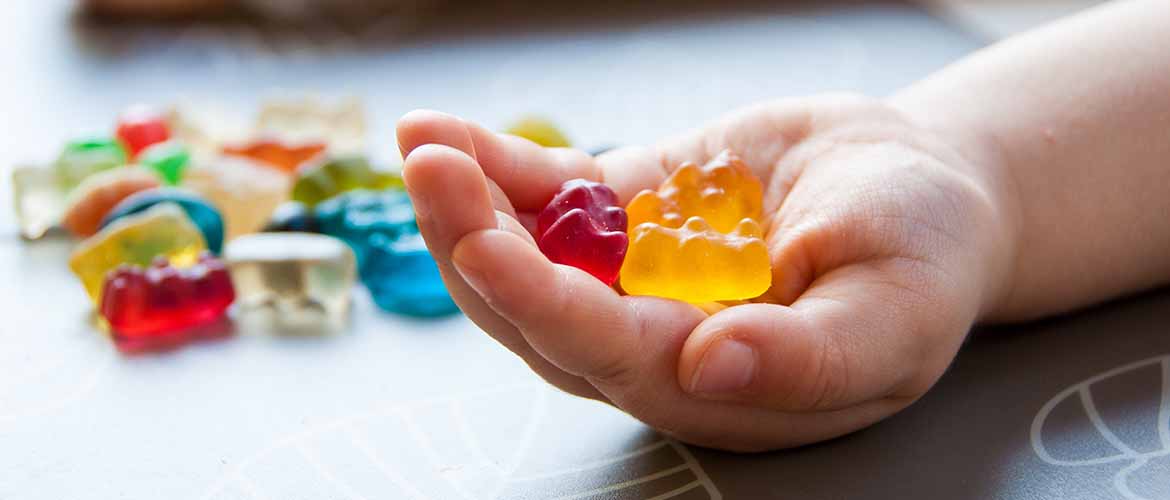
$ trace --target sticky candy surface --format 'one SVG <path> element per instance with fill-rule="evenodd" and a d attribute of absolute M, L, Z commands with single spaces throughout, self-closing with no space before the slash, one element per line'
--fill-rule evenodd
<path fill-rule="evenodd" d="M 616 194 L 604 184 L 578 179 L 566 182 L 560 190 L 538 216 L 538 247 L 553 262 L 573 266 L 586 271 L 610 286 L 616 280 L 627 250 L 628 238 L 626 234 L 627 220 L 625 211 L 619 206 Z"/>
<path fill-rule="evenodd" d="M 436 264 L 426 247 L 421 235 L 414 233 L 392 240 L 384 234 L 375 233 L 370 236 L 366 258 L 360 268 L 360 275 L 363 283 L 368 288 L 375 303 L 383 310 L 408 315 L 425 317 L 445 315 L 457 312 L 458 308 L 446 290 Z"/>
<path fill-rule="evenodd" d="M 142 150 L 138 159 L 139 163 L 153 170 L 160 178 L 164 184 L 173 186 L 179 183 L 190 160 L 190 154 L 186 146 L 176 141 L 168 141 L 152 145 Z"/>
<path fill-rule="evenodd" d="M 389 188 L 403 188 L 402 178 L 394 173 L 373 169 L 368 160 L 362 157 L 333 158 L 320 164 L 300 169 L 292 192 L 292 199 L 311 207 L 325 200 L 344 192 L 359 189 L 383 190 Z"/>
<path fill-rule="evenodd" d="M 122 265 L 111 271 L 104 282 L 100 311 L 118 339 L 148 337 L 184 329 L 211 322 L 221 317 L 234 300 L 235 296 L 230 277 L 223 263 L 204 252 L 193 266 L 179 269 L 171 265 L 165 257 L 157 257 L 148 269 L 130 265 Z"/>
<path fill-rule="evenodd" d="M 171 135 L 166 116 L 161 113 L 148 107 L 139 105 L 129 108 L 118 118 L 116 132 L 117 137 L 128 151 L 130 159 L 136 159 L 141 151 L 154 144 L 169 140 Z"/>
<path fill-rule="evenodd" d="M 107 226 L 93 236 L 81 242 L 71 255 L 69 263 L 71 269 L 79 278 L 94 303 L 100 304 L 102 287 L 106 274 L 120 264 L 147 266 L 158 256 L 166 256 L 172 265 L 181 267 L 194 264 L 199 254 L 207 249 L 202 233 L 191 221 L 180 207 L 172 203 L 162 203 L 139 213 L 120 218 Z"/>
<path fill-rule="evenodd" d="M 725 151 L 705 165 L 700 167 L 692 163 L 685 163 L 673 172 L 663 183 L 657 191 L 644 190 L 634 197 L 626 207 L 632 229 L 643 223 L 650 222 L 671 228 L 679 228 L 688 218 L 696 216 L 701 217 L 717 231 L 725 233 L 731 232 L 743 218 L 760 219 L 762 204 L 762 185 L 746 165 L 732 153 Z"/>
<path fill-rule="evenodd" d="M 632 229 L 630 247 L 620 274 L 622 288 L 631 295 L 652 295 L 696 303 L 754 298 L 766 292 L 771 283 L 770 258 L 758 224 L 750 219 L 743 219 L 729 235 L 716 231 L 701 218 L 692 216 L 681 228 L 671 228 L 652 223 L 644 223 Z"/>
<path fill-rule="evenodd" d="M 51 228 L 59 222 L 65 209 L 68 190 L 59 180 L 54 169 L 27 166 L 13 168 L 12 181 L 14 210 L 20 229 L 21 236 L 28 239 L 39 239 Z"/>
<path fill-rule="evenodd" d="M 251 159 L 289 174 L 295 173 L 300 166 L 312 160 L 325 151 L 327 145 L 322 142 L 314 142 L 292 145 L 273 139 L 263 139 L 242 145 L 224 147 L 222 153 L 231 156 L 239 156 Z"/>
<path fill-rule="evenodd" d="M 539 117 L 525 117 L 505 129 L 505 133 L 515 135 L 529 140 L 544 147 L 570 147 L 571 143 L 557 127 L 554 123 L 549 120 Z"/>
<path fill-rule="evenodd" d="M 259 231 L 266 225 L 276 208 L 288 198 L 290 180 L 287 175 L 244 158 L 220 156 L 194 163 L 186 172 L 181 185 L 199 194 L 208 200 L 218 209 L 224 220 L 225 228 L 225 238 L 229 240 L 242 235 Z"/>
<path fill-rule="evenodd" d="M 458 310 L 444 287 L 435 262 L 428 252 L 418 230 L 410 200 L 404 192 L 392 190 L 378 192 L 358 190 L 345 193 L 316 206 L 315 215 L 318 229 L 322 232 L 340 238 L 350 245 L 357 257 L 359 275 L 378 306 L 387 311 L 418 316 L 432 316 L 452 313 Z"/>
<path fill-rule="evenodd" d="M 330 199 L 318 205 L 315 209 L 315 219 L 318 231 L 345 241 L 353 248 L 360 267 L 370 246 L 369 236 L 373 234 L 382 234 L 391 240 L 418 232 L 412 206 L 406 194 L 400 191 L 382 191 L 354 190 Z"/>
<path fill-rule="evenodd" d="M 350 301 L 350 294 L 355 280 L 356 266 L 353 252 L 344 242 L 328 236 L 306 233 L 262 233 L 242 236 L 231 241 L 224 250 L 224 259 L 228 264 L 238 299 L 240 315 L 259 316 L 280 326 L 309 327 L 335 327 L 344 324 Z"/>
<path fill-rule="evenodd" d="M 76 236 L 85 237 L 93 235 L 100 229 L 102 218 L 116 205 L 124 199 L 138 192 L 159 187 L 159 181 L 156 175 L 144 169 L 136 167 L 122 167 L 98 173 L 88 178 L 70 193 L 62 220 L 61 225 Z"/>
<path fill-rule="evenodd" d="M 154 206 L 164 203 L 172 203 L 178 205 L 195 224 L 201 232 L 208 248 L 217 255 L 221 252 L 224 239 L 224 223 L 221 215 L 216 208 L 207 201 L 192 192 L 174 188 L 159 188 L 136 193 L 122 200 L 103 217 L 101 224 L 103 228 L 121 218 L 142 212 Z"/>
<path fill-rule="evenodd" d="M 122 145 L 116 140 L 103 138 L 92 138 L 73 141 L 66 145 L 52 166 L 59 181 L 64 188 L 68 189 L 78 185 L 86 178 L 98 172 L 124 165 L 128 162 L 127 154 Z"/>

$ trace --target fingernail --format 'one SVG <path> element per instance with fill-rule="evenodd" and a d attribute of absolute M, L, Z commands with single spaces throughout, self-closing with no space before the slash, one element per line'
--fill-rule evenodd
<path fill-rule="evenodd" d="M 757 357 L 755 351 L 749 344 L 731 339 L 723 339 L 715 342 L 704 354 L 695 373 L 692 377 L 690 392 L 700 394 L 714 394 L 734 392 L 743 389 L 751 383 L 756 371 Z"/>
<path fill-rule="evenodd" d="M 481 273 L 470 266 L 466 266 L 459 261 L 456 257 L 453 261 L 454 267 L 466 283 L 480 295 L 486 297 L 487 288 L 485 280 Z"/>

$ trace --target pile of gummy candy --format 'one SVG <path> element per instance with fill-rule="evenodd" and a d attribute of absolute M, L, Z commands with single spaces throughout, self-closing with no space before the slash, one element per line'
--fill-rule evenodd
<path fill-rule="evenodd" d="M 313 99 L 265 103 L 250 132 L 225 137 L 199 125 L 174 108 L 166 113 L 137 105 L 119 116 L 112 137 L 85 138 L 67 144 L 51 167 L 17 167 L 13 174 L 14 199 L 23 237 L 36 240 L 57 226 L 81 239 L 68 261 L 115 341 L 147 341 L 223 319 L 233 303 L 238 321 L 256 316 L 285 325 L 344 326 L 355 281 L 360 280 L 381 310 L 414 316 L 439 316 L 458 312 L 419 233 L 411 203 L 395 170 L 374 167 L 364 153 L 365 113 L 357 100 L 327 106 Z M 698 304 L 735 303 L 761 296 L 771 285 L 771 264 L 761 230 L 762 184 L 732 152 L 724 152 L 702 166 L 684 162 L 655 190 L 640 191 L 623 209 L 610 187 L 580 178 L 566 182 L 537 217 L 538 248 L 553 262 L 576 267 L 628 294 L 660 296 Z M 525 118 L 506 131 L 548 147 L 570 145 L 549 121 Z"/>
<path fill-rule="evenodd" d="M 727 150 L 702 166 L 686 162 L 673 171 L 656 190 L 642 190 L 622 209 L 613 190 L 601 183 L 578 179 L 566 182 L 537 217 L 538 248 L 552 261 L 582 269 L 608 285 L 617 285 L 627 294 L 660 296 L 703 305 L 736 303 L 761 296 L 771 286 L 771 263 L 761 230 L 762 183 L 737 156 Z"/>
<path fill-rule="evenodd" d="M 374 167 L 364 152 L 365 116 L 361 104 L 356 99 L 328 105 L 311 98 L 269 102 L 262 106 L 250 131 L 224 137 L 175 108 L 165 111 L 137 105 L 119 115 L 112 136 L 84 138 L 67 143 L 50 167 L 16 167 L 12 176 L 16 213 L 25 239 L 38 239 L 57 227 L 80 239 L 68 261 L 99 314 L 101 323 L 119 343 L 159 339 L 225 318 L 234 302 L 237 320 L 259 316 L 287 327 L 344 327 L 354 283 L 359 279 L 382 310 L 414 316 L 439 316 L 457 312 L 420 235 L 400 177 L 394 170 Z M 557 132 L 538 120 L 531 129 L 564 142 Z"/>

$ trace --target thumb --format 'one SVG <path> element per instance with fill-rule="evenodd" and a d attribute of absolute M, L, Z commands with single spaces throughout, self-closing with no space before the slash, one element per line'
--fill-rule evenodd
<path fill-rule="evenodd" d="M 850 265 L 823 276 L 791 306 L 754 304 L 732 307 L 716 313 L 697 326 L 685 342 L 678 365 L 678 380 L 684 390 L 699 398 L 746 403 L 786 412 L 809 412 L 841 409 L 879 398 L 904 398 L 907 405 L 927 390 L 941 374 L 957 350 L 974 315 L 964 319 L 946 293 L 936 291 L 927 267 L 903 261 L 882 261 Z"/>

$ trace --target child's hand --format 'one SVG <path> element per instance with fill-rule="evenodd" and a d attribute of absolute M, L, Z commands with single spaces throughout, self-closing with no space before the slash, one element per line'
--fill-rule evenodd
<path fill-rule="evenodd" d="M 921 396 L 946 369 L 975 318 L 1000 295 L 1010 258 L 1011 234 L 999 227 L 999 188 L 951 147 L 880 102 L 854 97 L 831 96 L 767 103 L 738 112 L 706 128 L 652 148 L 624 148 L 593 158 L 577 150 L 544 148 L 435 112 L 417 110 L 398 123 L 398 139 L 406 159 L 404 172 L 423 233 L 455 300 L 473 321 L 522 358 L 546 380 L 571 393 L 608 402 L 664 432 L 691 443 L 735 450 L 758 450 L 799 445 L 851 432 L 900 410 Z M 737 152 L 765 183 L 764 224 L 773 261 L 773 288 L 757 303 L 732 306 L 710 315 L 692 304 L 652 297 L 622 296 L 581 270 L 549 262 L 536 247 L 527 227 L 563 181 L 578 178 L 605 181 L 625 203 L 641 189 L 653 189 L 683 160 L 702 163 L 725 148 Z"/>

